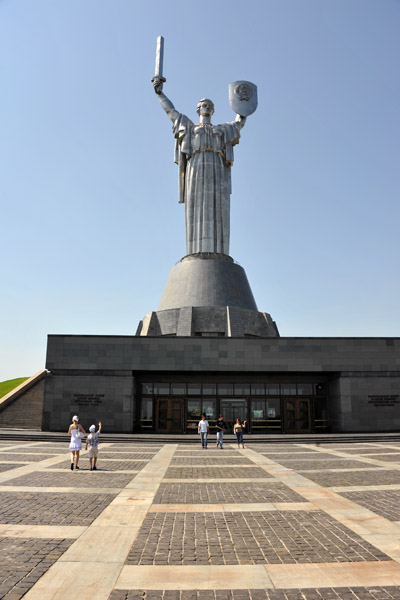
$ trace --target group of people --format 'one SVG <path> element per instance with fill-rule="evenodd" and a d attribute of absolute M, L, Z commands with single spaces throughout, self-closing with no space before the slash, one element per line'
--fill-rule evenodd
<path fill-rule="evenodd" d="M 207 448 L 207 443 L 209 431 L 209 424 L 206 418 L 205 414 L 201 414 L 201 419 L 198 424 L 198 432 L 201 438 L 202 448 Z M 246 426 L 246 419 L 242 423 L 238 416 L 233 428 L 233 432 L 236 436 L 239 449 L 241 444 L 243 449 L 244 447 L 243 432 Z M 217 433 L 216 446 L 223 449 L 223 438 L 226 427 L 222 414 L 217 421 L 216 425 L 217 429 Z"/>
<path fill-rule="evenodd" d="M 79 455 L 82 448 L 82 440 L 86 434 L 85 429 L 79 423 L 79 419 L 77 415 L 74 415 L 72 419 L 72 423 L 69 427 L 68 433 L 71 437 L 69 448 L 71 452 L 71 470 L 79 470 Z M 99 437 L 101 430 L 101 423 L 99 420 L 99 427 L 97 432 L 94 424 L 89 427 L 89 434 L 86 439 L 85 451 L 89 449 L 89 461 L 90 471 L 97 470 L 97 462 L 99 441 Z"/>

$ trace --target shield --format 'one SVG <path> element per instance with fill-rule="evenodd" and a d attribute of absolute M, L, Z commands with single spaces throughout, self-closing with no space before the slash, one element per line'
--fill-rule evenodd
<path fill-rule="evenodd" d="M 257 96 L 257 86 L 251 82 L 245 81 L 236 81 L 236 82 L 229 84 L 229 102 L 231 107 L 234 112 L 242 116 L 246 117 L 255 112 L 258 103 Z"/>

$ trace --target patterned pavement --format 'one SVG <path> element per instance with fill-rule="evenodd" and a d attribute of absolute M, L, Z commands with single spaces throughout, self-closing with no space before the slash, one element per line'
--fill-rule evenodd
<path fill-rule="evenodd" d="M 400 443 L 384 442 L 333 444 L 254 444 L 240 450 L 227 443 L 222 451 L 210 446 L 208 452 L 193 444 L 102 443 L 100 449 L 97 472 L 89 472 L 87 453 L 81 452 L 80 471 L 70 471 L 67 444 L 42 442 L 0 442 L 0 600 L 70 599 L 81 595 L 106 600 L 400 600 Z"/>

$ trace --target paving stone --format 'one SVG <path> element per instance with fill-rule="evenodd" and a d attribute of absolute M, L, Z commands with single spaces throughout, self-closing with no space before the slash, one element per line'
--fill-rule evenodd
<path fill-rule="evenodd" d="M 269 478 L 270 476 L 266 471 L 258 467 L 245 468 L 247 467 L 237 467 L 230 469 L 214 467 L 203 467 L 169 467 L 166 472 L 165 477 L 167 479 L 240 479 L 263 478 Z"/>
<path fill-rule="evenodd" d="M 261 455 L 271 459 L 271 460 L 282 459 L 294 459 L 298 458 L 302 459 L 306 459 L 310 458 L 315 460 L 332 458 L 332 454 L 315 451 L 297 451 L 295 452 L 259 452 Z"/>
<path fill-rule="evenodd" d="M 56 456 L 55 454 L 39 454 L 35 453 L 31 454 L 25 453 L 13 453 L 12 458 L 13 461 L 32 462 L 40 462 Z M 2 454 L 0 454 L 0 461 L 8 460 L 4 458 Z"/>
<path fill-rule="evenodd" d="M 105 460 L 100 451 L 98 455 L 97 466 L 98 471 L 107 472 L 126 470 L 139 471 L 145 467 L 148 461 L 137 461 Z M 79 466 L 81 471 L 89 471 L 89 459 L 88 455 L 81 455 L 80 457 Z M 66 469 L 70 468 L 71 461 L 69 460 L 52 466 L 48 469 Z"/>
<path fill-rule="evenodd" d="M 24 475 L 3 483 L 4 486 L 52 487 L 86 487 L 90 488 L 94 487 L 103 488 L 120 488 L 124 487 L 134 478 L 135 474 L 106 473 L 102 473 L 98 471 L 74 471 L 66 470 L 65 473 L 42 471 Z"/>
<path fill-rule="evenodd" d="M 396 463 L 400 462 L 400 453 L 396 453 L 398 454 L 383 454 L 379 455 L 379 454 L 375 455 L 371 454 L 368 455 L 368 458 L 372 458 L 378 460 L 386 462 L 392 462 Z"/>
<path fill-rule="evenodd" d="M 19 454 L 21 453 L 28 454 L 42 454 L 50 456 L 54 455 L 63 454 L 69 454 L 70 452 L 68 445 L 57 445 L 59 446 L 49 447 L 38 446 L 28 447 L 19 447 L 15 449 L 15 452 Z"/>
<path fill-rule="evenodd" d="M 387 556 L 366 542 L 360 537 L 325 513 L 318 511 L 313 512 L 291 511 L 271 511 L 273 512 L 175 513 L 150 513 L 146 517 L 125 563 L 139 565 L 149 564 L 153 565 L 196 564 L 251 564 L 348 562 L 361 561 L 390 560 Z"/>
<path fill-rule="evenodd" d="M 15 468 L 21 467 L 23 465 L 16 463 L 0 463 L 0 472 L 5 472 L 11 470 Z"/>
<path fill-rule="evenodd" d="M 335 450 L 348 449 L 352 449 L 376 447 L 381 447 L 381 442 L 378 446 L 373 443 L 368 442 L 358 443 L 338 443 L 322 443 L 316 444 L 318 448 L 322 448 Z"/>
<path fill-rule="evenodd" d="M 100 446 L 99 451 L 99 457 L 101 456 L 102 458 L 107 459 L 122 460 L 120 459 L 127 460 L 131 459 L 138 460 L 145 460 L 147 461 L 152 459 L 155 455 L 155 453 L 131 452 L 112 452 L 103 451 Z"/>
<path fill-rule="evenodd" d="M 212 465 L 216 466 L 225 465 L 254 465 L 253 461 L 245 457 L 238 455 L 235 457 L 226 457 L 220 455 L 216 457 L 203 457 L 205 456 L 185 458 L 181 457 L 173 459 L 170 464 L 173 466 L 178 465 Z"/>
<path fill-rule="evenodd" d="M 9 538 L 0 538 L 0 597 L 9 600 L 13 598 L 21 598 L 34 584 L 67 549 L 74 541 L 66 539 L 62 540 L 23 539 Z"/>
<path fill-rule="evenodd" d="M 304 502 L 304 498 L 290 489 L 282 483 L 273 481 L 272 483 L 266 483 L 256 482 L 248 484 L 242 483 L 238 485 L 234 483 L 209 483 L 205 484 L 185 483 L 162 483 L 159 488 L 153 502 L 156 504 L 183 504 L 244 503 L 277 502 Z"/>
<path fill-rule="evenodd" d="M 363 587 L 349 588 L 286 589 L 275 590 L 263 589 L 233 590 L 196 590 L 190 591 L 168 590 L 114 590 L 109 597 L 109 600 L 400 600 L 400 587 L 382 587 L 378 586 L 371 588 Z"/>
<path fill-rule="evenodd" d="M 58 448 L 51 448 L 51 449 L 40 447 L 30 447 L 28 448 L 18 447 L 14 450 L 10 450 L 6 453 L 7 452 L 0 452 L 0 456 L 7 454 L 13 456 L 19 454 L 35 454 L 42 455 L 47 457 L 56 455 L 62 453 L 69 453 L 68 447 Z"/>
<path fill-rule="evenodd" d="M 114 498 L 116 494 L 87 494 L 71 493 L 67 494 L 59 493 L 46 493 L 16 492 L 10 493 L 2 492 L 0 496 L 0 523 L 5 524 L 46 525 L 60 525 L 83 526 L 89 525 L 109 504 Z"/>
<path fill-rule="evenodd" d="M 392 484 L 400 484 L 400 471 L 396 470 L 387 470 L 382 468 L 378 468 L 374 470 L 348 472 L 310 473 L 304 474 L 304 476 L 320 485 L 324 487 L 354 486 L 358 485 L 363 486 L 372 486 Z"/>
<path fill-rule="evenodd" d="M 374 447 L 372 448 L 368 448 L 356 449 L 350 448 L 343 451 L 347 454 L 358 454 L 362 456 L 364 455 L 375 454 L 395 454 L 400 455 L 400 452 L 393 448 L 380 448 Z"/>
<path fill-rule="evenodd" d="M 288 459 L 275 460 L 280 464 L 297 471 L 302 470 L 321 470 L 344 469 L 356 469 L 369 467 L 373 468 L 375 466 L 353 460 L 349 458 L 350 459 L 311 460 L 286 460 Z"/>
<path fill-rule="evenodd" d="M 391 521 L 400 521 L 400 490 L 376 490 L 372 491 L 352 492 L 342 492 L 340 495 L 372 511 L 376 514 L 385 518 Z"/>

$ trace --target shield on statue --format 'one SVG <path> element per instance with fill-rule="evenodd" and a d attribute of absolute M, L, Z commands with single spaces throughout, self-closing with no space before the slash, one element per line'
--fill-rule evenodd
<path fill-rule="evenodd" d="M 231 107 L 234 112 L 242 116 L 246 117 L 255 112 L 258 103 L 257 96 L 257 86 L 249 81 L 241 81 L 243 80 L 229 84 L 229 102 Z"/>

